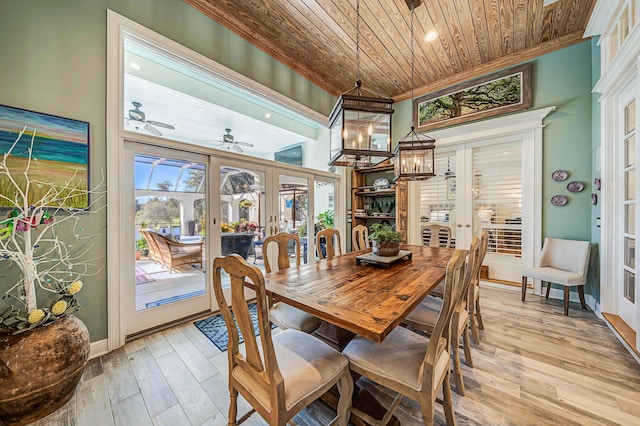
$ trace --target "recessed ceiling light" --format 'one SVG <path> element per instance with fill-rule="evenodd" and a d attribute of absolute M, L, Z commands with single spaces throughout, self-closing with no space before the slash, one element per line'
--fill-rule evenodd
<path fill-rule="evenodd" d="M 431 42 L 437 39 L 438 37 L 438 33 L 435 31 L 430 31 L 425 35 L 424 40 L 427 42 Z"/>
<path fill-rule="evenodd" d="M 205 110 L 205 108 L 201 107 L 197 107 L 196 109 L 201 112 L 204 112 Z"/>
<path fill-rule="evenodd" d="M 176 129 L 181 128 L 181 124 L 174 124 L 174 126 Z"/>
<path fill-rule="evenodd" d="M 268 119 L 271 118 L 271 113 L 267 113 L 269 112 L 265 113 L 264 117 Z"/>
<path fill-rule="evenodd" d="M 132 69 L 136 70 L 140 70 L 141 69 L 140 65 L 134 62 L 130 62 L 129 65 Z"/>

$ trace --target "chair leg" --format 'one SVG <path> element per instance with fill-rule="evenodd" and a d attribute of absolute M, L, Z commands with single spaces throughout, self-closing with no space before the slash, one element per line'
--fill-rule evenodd
<path fill-rule="evenodd" d="M 456 425 L 456 421 L 455 417 L 453 401 L 452 394 L 450 386 L 450 374 L 451 373 L 447 372 L 443 384 L 443 405 L 446 421 L 447 426 Z M 433 414 L 431 418 L 433 419 Z"/>
<path fill-rule="evenodd" d="M 464 351 L 465 355 L 465 364 L 471 368 L 473 368 L 473 362 L 471 354 L 471 349 L 469 333 L 469 327 L 465 327 L 463 334 Z"/>
<path fill-rule="evenodd" d="M 231 389 L 230 392 L 230 401 L 228 421 L 228 426 L 233 426 L 237 425 L 237 397 L 238 393 L 236 389 Z"/>
<path fill-rule="evenodd" d="M 526 293 L 527 277 L 526 276 L 522 276 L 522 300 L 524 303 L 525 299 Z"/>
<path fill-rule="evenodd" d="M 479 298 L 478 298 L 475 303 L 475 312 L 479 329 L 484 331 L 484 327 L 482 318 L 482 314 L 479 302 Z"/>
<path fill-rule="evenodd" d="M 473 341 L 476 345 L 480 343 L 478 328 L 477 322 L 475 314 L 475 309 L 474 312 L 470 314 L 470 324 L 471 334 Z"/>
<path fill-rule="evenodd" d="M 587 311 L 588 310 L 585 299 L 584 292 L 584 287 L 585 286 L 582 285 L 578 286 L 578 292 L 580 300 L 581 305 L 583 310 Z"/>
<path fill-rule="evenodd" d="M 549 299 L 550 291 L 552 285 L 551 282 L 547 281 L 546 284 L 546 299 Z"/>
<path fill-rule="evenodd" d="M 338 403 L 337 412 L 339 418 L 338 423 L 341 426 L 347 426 L 349 421 L 351 403 L 354 385 L 349 369 L 347 367 L 341 379 L 339 379 L 338 384 L 339 393 L 340 395 Z"/>
<path fill-rule="evenodd" d="M 459 352 L 460 338 L 459 333 L 455 332 L 455 336 L 452 336 L 452 343 L 453 354 L 452 352 L 454 366 L 453 371 L 454 380 L 456 388 L 456 392 L 463 397 L 465 394 L 464 383 L 462 375 Z"/>
<path fill-rule="evenodd" d="M 570 287 L 568 286 L 564 286 L 564 315 L 568 316 L 569 308 L 569 301 Z"/>

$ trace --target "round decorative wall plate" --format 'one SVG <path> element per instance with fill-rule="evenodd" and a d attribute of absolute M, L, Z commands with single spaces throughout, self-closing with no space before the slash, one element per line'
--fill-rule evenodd
<path fill-rule="evenodd" d="M 569 173 L 565 170 L 557 170 L 552 173 L 552 179 L 555 181 L 562 181 L 566 180 L 569 176 Z"/>
<path fill-rule="evenodd" d="M 555 206 L 562 206 L 566 205 L 568 201 L 567 197 L 566 197 L 562 195 L 556 195 L 551 198 L 551 203 Z"/>
<path fill-rule="evenodd" d="M 567 189 L 571 192 L 575 193 L 580 192 L 584 189 L 585 185 L 581 182 L 577 181 L 572 181 L 567 184 Z"/>

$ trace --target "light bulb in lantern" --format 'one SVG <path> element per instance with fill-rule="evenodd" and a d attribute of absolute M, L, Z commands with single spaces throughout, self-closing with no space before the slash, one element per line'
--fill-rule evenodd
<path fill-rule="evenodd" d="M 370 137 L 373 133 L 373 128 L 372 123 L 369 123 L 369 125 L 367 131 L 367 132 Z"/>
<path fill-rule="evenodd" d="M 363 136 L 361 132 L 359 130 L 357 138 L 359 146 L 360 147 L 361 147 L 363 140 Z"/>
<path fill-rule="evenodd" d="M 348 139 L 348 137 L 349 133 L 348 128 L 345 127 L 343 131 L 343 138 L 344 140 Z"/>

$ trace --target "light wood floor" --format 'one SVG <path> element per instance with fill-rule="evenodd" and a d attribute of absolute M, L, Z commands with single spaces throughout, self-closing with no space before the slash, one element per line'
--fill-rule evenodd
<path fill-rule="evenodd" d="M 467 394 L 464 398 L 454 393 L 456 417 L 460 425 L 640 425 L 640 367 L 617 340 L 607 326 L 592 313 L 582 311 L 572 302 L 569 317 L 562 315 L 562 302 L 528 295 L 526 303 L 520 302 L 520 292 L 484 287 L 480 295 L 486 329 L 481 335 L 481 344 L 473 348 L 475 369 L 463 367 Z M 90 362 L 73 399 L 59 411 L 40 421 L 36 425 L 172 425 L 226 425 L 228 402 L 226 353 L 221 353 L 193 324 L 186 324 L 131 342 L 123 348 Z M 295 418 L 299 425 L 324 425 L 331 416 L 330 409 L 320 402 L 316 402 Z M 397 414 L 403 425 L 421 424 L 416 403 L 405 399 Z M 386 405 L 391 400 L 390 396 L 372 384 L 361 380 L 359 384 L 373 393 Z M 265 425 L 263 421 L 255 414 L 244 424 Z M 437 424 L 444 424 L 444 416 L 439 406 L 436 415 Z M 247 403 L 240 405 L 239 412 L 243 414 Z"/>

